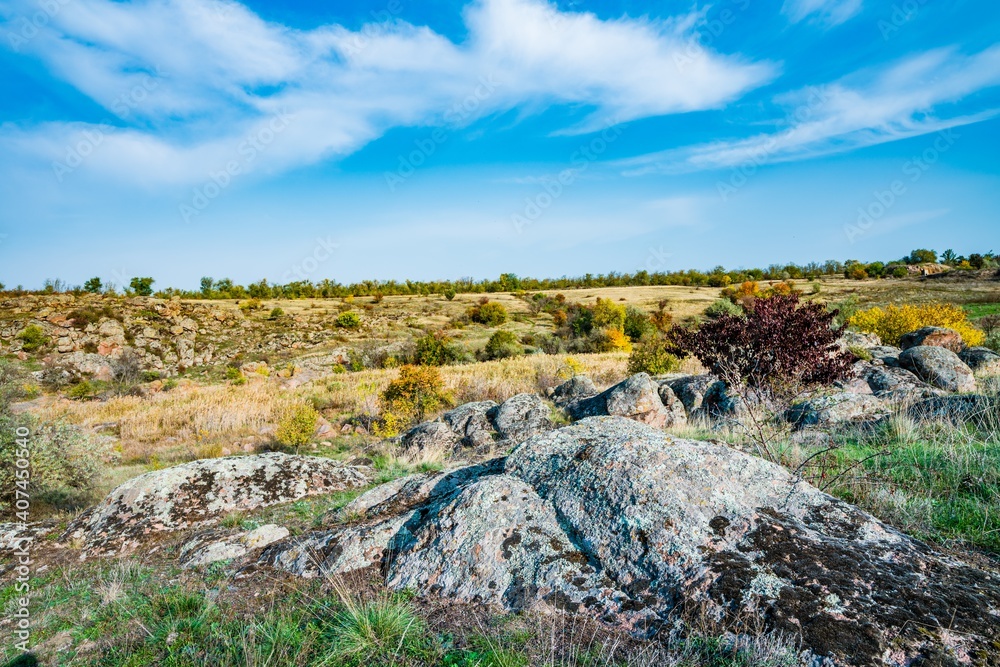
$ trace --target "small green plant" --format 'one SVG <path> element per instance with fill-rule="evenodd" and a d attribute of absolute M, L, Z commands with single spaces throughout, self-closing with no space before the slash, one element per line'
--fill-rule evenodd
<path fill-rule="evenodd" d="M 488 326 L 499 326 L 505 323 L 508 318 L 508 314 L 507 310 L 502 304 L 486 300 L 469 309 L 468 314 L 469 318 L 474 322 Z"/>
<path fill-rule="evenodd" d="M 444 382 L 437 367 L 406 365 L 400 368 L 399 374 L 382 393 L 383 419 L 399 426 L 422 420 L 428 414 L 434 412 L 451 403 L 451 396 L 444 391 Z"/>
<path fill-rule="evenodd" d="M 246 384 L 247 380 L 245 376 L 239 368 L 231 366 L 225 370 L 225 379 L 234 385 L 241 385 Z"/>
<path fill-rule="evenodd" d="M 22 349 L 26 352 L 34 352 L 40 349 L 48 343 L 50 339 L 40 326 L 31 324 L 24 328 L 21 332 L 17 334 L 16 338 L 22 342 Z"/>
<path fill-rule="evenodd" d="M 445 290 L 444 294 L 445 298 L 449 301 L 451 301 L 455 298 L 456 294 L 456 291 L 452 288 L 448 288 L 450 289 Z"/>
<path fill-rule="evenodd" d="M 419 365 L 440 366 L 456 360 L 458 356 L 458 352 L 448 345 L 448 338 L 442 334 L 429 333 L 417 340 L 413 356 L 414 363 Z"/>
<path fill-rule="evenodd" d="M 523 347 L 515 334 L 509 331 L 501 330 L 497 330 L 490 338 L 483 351 L 483 358 L 490 360 L 508 358 L 524 355 L 524 351 Z"/>
<path fill-rule="evenodd" d="M 269 315 L 269 320 L 276 320 L 282 318 L 285 314 L 283 310 L 279 307 L 274 307 L 271 311 Z"/>
<path fill-rule="evenodd" d="M 724 315 L 738 316 L 742 316 L 744 312 L 742 307 L 728 299 L 718 299 L 708 306 L 704 312 L 705 316 L 712 319 L 715 319 Z"/>
<path fill-rule="evenodd" d="M 857 359 L 865 361 L 873 361 L 873 356 L 867 348 L 859 345 L 850 345 L 847 350 L 857 358 Z"/>
<path fill-rule="evenodd" d="M 87 380 L 82 380 L 82 381 L 70 387 L 70 388 L 66 393 L 67 397 L 76 400 L 84 400 L 93 396 L 96 392 L 95 387 Z"/>
<path fill-rule="evenodd" d="M 329 652 L 318 664 L 328 666 L 361 667 L 359 666 L 410 664 L 409 659 L 420 655 L 425 652 L 426 625 L 422 619 L 416 614 L 408 600 L 399 595 L 383 595 L 373 600 L 359 601 L 344 595 L 341 608 L 332 621 L 330 631 L 334 639 Z"/>
<path fill-rule="evenodd" d="M 361 320 L 359 315 L 353 311 L 346 311 L 338 316 L 336 320 L 336 327 L 352 330 L 355 330 L 361 327 Z"/>
<path fill-rule="evenodd" d="M 279 423 L 275 435 L 278 442 L 283 445 L 293 447 L 305 445 L 311 440 L 314 433 L 319 415 L 313 406 L 307 403 L 303 403 L 294 406 L 287 411 Z"/>
<path fill-rule="evenodd" d="M 680 361 L 677 356 L 668 351 L 668 345 L 662 338 L 646 339 L 636 347 L 629 356 L 628 365 L 628 373 L 633 374 L 644 372 L 654 376 L 661 375 L 678 371 L 680 367 Z"/>

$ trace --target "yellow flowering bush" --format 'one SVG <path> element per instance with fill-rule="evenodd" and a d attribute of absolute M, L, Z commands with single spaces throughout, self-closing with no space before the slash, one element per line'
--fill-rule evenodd
<path fill-rule="evenodd" d="M 598 352 L 632 352 L 632 344 L 629 338 L 621 330 L 614 328 L 608 328 L 594 337 L 594 349 Z"/>
<path fill-rule="evenodd" d="M 885 308 L 875 307 L 861 311 L 852 316 L 849 322 L 852 327 L 862 332 L 873 333 L 879 336 L 885 345 L 898 345 L 902 336 L 924 327 L 933 326 L 949 328 L 958 332 L 967 346 L 979 346 L 985 339 L 985 334 L 973 326 L 968 320 L 965 311 L 951 304 L 933 303 L 921 305 L 890 305 Z"/>

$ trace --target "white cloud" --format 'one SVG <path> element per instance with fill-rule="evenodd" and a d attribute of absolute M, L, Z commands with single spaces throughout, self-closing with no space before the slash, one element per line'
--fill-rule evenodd
<path fill-rule="evenodd" d="M 775 101 L 787 111 L 782 130 L 735 140 L 713 142 L 641 156 L 617 163 L 633 175 L 657 170 L 671 172 L 732 167 L 751 163 L 760 164 L 810 158 L 921 135 L 984 120 L 997 114 L 995 109 L 962 115 L 948 114 L 948 105 L 982 90 L 1000 84 L 1000 44 L 973 55 L 962 54 L 953 49 L 937 49 L 903 60 L 876 72 L 865 72 L 825 86 L 814 87 L 780 96 Z"/>
<path fill-rule="evenodd" d="M 561 12 L 543 0 L 477 0 L 463 11 L 470 36 L 458 44 L 428 29 L 396 20 L 352 31 L 336 24 L 300 31 L 265 21 L 241 4 L 204 0 L 151 0 L 129 3 L 96 0 L 65 2 L 35 37 L 16 48 L 44 61 L 51 71 L 112 112 L 128 107 L 124 127 L 105 133 L 101 145 L 85 163 L 87 170 L 145 184 L 198 182 L 236 156 L 247 137 L 262 132 L 279 112 L 293 118 L 248 170 L 289 168 L 351 153 L 393 127 L 444 123 L 465 124 L 484 116 L 514 108 L 540 108 L 553 104 L 578 105 L 593 112 L 576 131 L 587 131 L 615 121 L 718 107 L 776 76 L 774 65 L 725 56 L 697 47 L 690 14 L 668 22 L 645 19 L 600 20 L 592 14 Z M 68 122 L 5 127 L 0 133 L 0 146 L 44 164 L 60 159 L 95 126 Z M 17 0 L 7 11 L 9 26 L 16 27 L 16 18 L 34 11 L 31 0 Z"/>
<path fill-rule="evenodd" d="M 797 23 L 806 19 L 816 20 L 829 26 L 839 25 L 859 13 L 863 7 L 863 0 L 785 0 L 781 10 L 792 22 Z"/>

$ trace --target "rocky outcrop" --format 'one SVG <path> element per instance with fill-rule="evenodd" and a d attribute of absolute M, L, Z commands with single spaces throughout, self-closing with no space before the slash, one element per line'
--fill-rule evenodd
<path fill-rule="evenodd" d="M 571 404 L 597 395 L 599 392 L 591 379 L 584 375 L 577 375 L 556 387 L 553 391 L 551 397 L 554 404 L 560 408 L 564 408 Z"/>
<path fill-rule="evenodd" d="M 553 425 L 550 419 L 550 412 L 549 408 L 540 397 L 534 394 L 522 393 L 507 400 L 489 411 L 488 416 L 502 439 L 509 445 L 515 445 L 532 436 L 552 429 Z"/>
<path fill-rule="evenodd" d="M 924 382 L 912 372 L 902 368 L 887 366 L 876 366 L 870 365 L 863 370 L 861 376 L 868 384 L 874 395 L 892 403 L 901 403 L 920 400 L 942 394 L 942 391 L 931 386 Z"/>
<path fill-rule="evenodd" d="M 242 558 L 252 551 L 288 537 L 289 529 L 272 524 L 267 524 L 253 529 L 234 534 L 227 534 L 226 531 L 211 530 L 198 534 L 181 547 L 179 560 L 182 568 L 192 568 L 201 567 L 214 563 Z"/>
<path fill-rule="evenodd" d="M 102 502 L 83 513 L 70 524 L 61 540 L 81 542 L 86 556 L 130 551 L 154 533 L 167 532 L 209 524 L 225 514 L 237 511 L 247 511 L 312 495 L 325 494 L 361 487 L 369 482 L 370 470 L 316 457 L 270 453 L 261 455 L 200 460 L 145 474 L 127 481 L 112 491 Z"/>
<path fill-rule="evenodd" d="M 908 413 L 912 418 L 920 420 L 936 420 L 948 422 L 952 424 L 972 423 L 995 431 L 1000 425 L 1000 400 L 995 396 L 968 394 L 970 395 L 942 396 L 931 398 L 915 403 L 908 408 Z"/>
<path fill-rule="evenodd" d="M 713 386 L 720 382 L 717 377 L 710 374 L 688 376 L 666 381 L 667 384 L 682 403 L 689 417 L 695 413 L 702 405 L 705 396 Z"/>
<path fill-rule="evenodd" d="M 899 356 L 902 351 L 900 348 L 892 346 L 884 346 L 880 345 L 866 349 L 871 356 L 874 363 L 880 363 L 886 366 L 895 367 L 899 366 Z"/>
<path fill-rule="evenodd" d="M 794 405 L 788 412 L 788 420 L 801 427 L 810 426 L 831 426 L 852 423 L 875 421 L 889 415 L 889 409 L 884 401 L 870 393 L 843 392 L 818 396 Z"/>
<path fill-rule="evenodd" d="M 494 443 L 496 434 L 495 429 L 489 417 L 490 412 L 498 405 L 493 401 L 482 401 L 464 404 L 444 414 L 442 420 L 460 439 L 460 444 L 465 447 L 485 449 Z"/>
<path fill-rule="evenodd" d="M 464 404 L 444 413 L 439 420 L 418 424 L 401 437 L 402 445 L 408 449 L 438 448 L 448 450 L 470 447 L 483 452 L 496 445 L 511 447 L 532 436 L 552 429 L 549 406 L 535 394 L 522 393 L 511 398 L 499 405 L 491 400 Z"/>
<path fill-rule="evenodd" d="M 900 346 L 904 351 L 911 348 L 921 346 L 941 347 L 957 354 L 962 351 L 964 345 L 961 335 L 956 331 L 947 328 L 928 326 L 904 335 L 900 340 Z"/>
<path fill-rule="evenodd" d="M 680 401 L 673 401 L 673 393 L 668 386 L 668 399 L 672 401 L 672 409 L 668 411 L 660 397 L 660 386 L 647 373 L 639 373 L 595 396 L 577 401 L 566 406 L 566 410 L 570 417 L 577 420 L 592 416 L 620 416 L 642 422 L 657 428 L 661 428 L 673 424 L 678 415 L 675 406 Z"/>
<path fill-rule="evenodd" d="M 940 554 L 877 521 L 873 517 L 798 480 L 781 467 L 721 445 L 678 439 L 634 420 L 599 416 L 526 440 L 509 457 L 485 465 L 399 481 L 363 495 L 335 517 L 346 523 L 270 545 L 259 561 L 299 574 L 342 573 L 373 567 L 381 569 L 391 587 L 464 602 L 489 603 L 513 610 L 542 606 L 585 614 L 646 637 L 672 624 L 676 614 L 697 613 L 737 626 L 749 616 L 763 625 L 801 638 L 803 646 L 844 666 L 956 664 L 973 655 L 982 665 L 1000 638 L 1000 578 Z"/>
<path fill-rule="evenodd" d="M 917 346 L 904 350 L 899 359 L 900 365 L 931 385 L 949 392 L 974 392 L 977 386 L 973 372 L 955 353 L 943 347 L 931 346 Z"/>
<path fill-rule="evenodd" d="M 959 354 L 960 359 L 973 370 L 974 374 L 985 376 L 993 376 L 1000 375 L 1000 355 L 988 348 L 982 347 L 976 347 L 972 348 L 967 348 Z"/>
<path fill-rule="evenodd" d="M 432 450 L 437 449 L 449 451 L 459 444 L 460 438 L 445 423 L 437 422 L 425 422 L 416 426 L 403 435 L 401 441 L 404 448 L 416 450 Z"/>

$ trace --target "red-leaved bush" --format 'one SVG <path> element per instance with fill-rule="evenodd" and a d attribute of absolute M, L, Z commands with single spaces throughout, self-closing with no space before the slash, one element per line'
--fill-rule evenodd
<path fill-rule="evenodd" d="M 836 344 L 844 329 L 831 326 L 837 312 L 829 312 L 820 304 L 800 303 L 797 293 L 754 300 L 745 316 L 727 314 L 706 322 L 696 328 L 674 328 L 669 335 L 678 354 L 694 356 L 714 374 L 734 388 L 769 389 L 831 382 L 847 377 L 855 360 L 852 354 L 840 350 Z"/>

